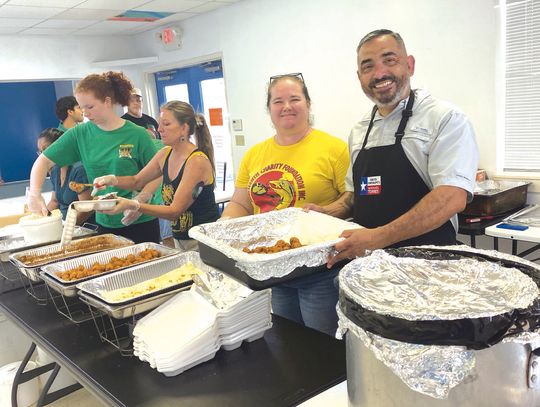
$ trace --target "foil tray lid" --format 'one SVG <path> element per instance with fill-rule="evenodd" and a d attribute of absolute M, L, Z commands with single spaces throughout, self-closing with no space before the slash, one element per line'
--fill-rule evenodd
<path fill-rule="evenodd" d="M 236 266 L 250 277 L 256 280 L 262 281 L 271 278 L 280 278 L 290 273 L 295 269 L 303 266 L 314 267 L 326 264 L 328 257 L 333 251 L 333 246 L 343 239 L 339 237 L 343 230 L 359 228 L 359 225 L 317 212 L 313 211 L 306 212 L 299 208 L 287 208 L 282 210 L 200 225 L 190 229 L 189 236 L 198 241 L 221 252 L 226 256 L 236 261 Z M 290 237 L 298 237 L 303 246 L 298 248 L 270 254 L 248 253 L 243 252 L 243 247 L 253 248 L 263 246 L 272 246 L 280 239 L 288 241 Z"/>
<path fill-rule="evenodd" d="M 344 267 L 340 275 L 340 288 L 345 295 L 364 308 L 382 314 L 411 321 L 420 320 L 456 320 L 466 318 L 477 318 L 490 317 L 520 309 L 528 308 L 540 296 L 540 291 L 534 280 L 516 268 L 503 267 L 496 262 L 480 261 L 473 258 L 463 258 L 459 260 L 431 260 L 422 258 L 396 257 L 382 250 L 375 250 L 368 256 L 354 260 Z M 433 246 L 438 250 L 457 251 L 458 246 L 449 246 L 444 248 Z M 539 266 L 531 262 L 527 262 L 540 276 Z M 473 253 L 484 253 L 489 251 L 474 249 Z M 523 260 L 511 255 L 513 261 Z M 468 251 L 465 247 L 459 246 L 463 250 Z"/>

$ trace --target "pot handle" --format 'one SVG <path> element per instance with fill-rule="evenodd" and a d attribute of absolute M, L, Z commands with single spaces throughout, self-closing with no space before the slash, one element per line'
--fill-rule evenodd
<path fill-rule="evenodd" d="M 535 348 L 531 353 L 529 358 L 528 369 L 528 387 L 532 389 L 540 389 L 540 348 Z"/>

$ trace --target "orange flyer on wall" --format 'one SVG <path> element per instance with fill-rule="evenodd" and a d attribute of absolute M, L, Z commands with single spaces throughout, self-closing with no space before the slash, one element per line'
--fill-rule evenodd
<path fill-rule="evenodd" d="M 210 121 L 210 125 L 213 126 L 222 126 L 223 124 L 223 119 L 222 108 L 210 108 L 209 111 Z"/>

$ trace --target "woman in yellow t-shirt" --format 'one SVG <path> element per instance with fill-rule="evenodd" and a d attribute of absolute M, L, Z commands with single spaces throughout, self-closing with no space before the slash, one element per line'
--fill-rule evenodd
<path fill-rule="evenodd" d="M 347 144 L 342 140 L 311 127 L 309 119 L 311 100 L 301 74 L 288 74 L 270 78 L 267 94 L 267 107 L 276 132 L 274 136 L 252 147 L 243 158 L 238 173 L 233 196 L 223 213 L 222 218 L 244 216 L 292 207 L 303 207 L 309 204 L 323 206 L 336 201 L 345 191 L 344 179 L 350 162 Z M 339 270 L 335 269 L 327 272 L 301 278 L 282 284 L 272 289 L 272 307 L 275 314 L 316 329 L 334 336 L 337 326 L 336 304 L 338 300 L 338 291 L 333 281 Z"/>

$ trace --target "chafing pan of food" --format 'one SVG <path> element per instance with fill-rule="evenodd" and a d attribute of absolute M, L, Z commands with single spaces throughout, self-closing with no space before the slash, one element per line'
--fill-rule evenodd
<path fill-rule="evenodd" d="M 52 263 L 84 255 L 108 250 L 129 245 L 134 245 L 132 241 L 123 237 L 110 234 L 82 238 L 74 241 L 68 246 L 61 248 L 59 243 L 40 247 L 11 254 L 8 258 L 23 274 L 33 281 L 40 281 L 39 269 L 44 266 Z"/>
<path fill-rule="evenodd" d="M 530 182 L 520 181 L 503 181 L 487 180 L 477 184 L 474 194 L 473 200 L 467 205 L 462 214 L 466 215 L 483 216 L 499 215 L 524 206 L 527 200 L 527 192 Z"/>
<path fill-rule="evenodd" d="M 197 252 L 184 252 L 149 264 L 145 264 L 126 270 L 84 282 L 77 285 L 79 295 L 84 301 L 97 308 L 114 318 L 119 319 L 126 318 L 153 309 L 178 292 L 189 288 L 192 284 L 192 278 L 179 283 L 174 282 L 150 292 L 141 292 L 127 299 L 112 300 L 108 295 L 112 293 L 131 288 L 145 282 L 149 282 L 190 263 L 201 272 L 216 271 L 202 262 Z"/>
<path fill-rule="evenodd" d="M 313 211 L 305 212 L 298 208 L 288 208 L 286 209 L 196 226 L 190 229 L 189 236 L 199 241 L 200 256 L 204 262 L 222 271 L 253 290 L 262 290 L 287 281 L 318 273 L 328 272 L 326 265 L 328 257 L 333 251 L 336 243 L 342 240 L 340 236 L 343 230 L 360 228 L 359 225 Z M 280 240 L 287 242 L 293 237 L 298 238 L 303 246 L 284 251 L 265 253 L 246 253 L 274 245 Z M 336 268 L 344 266 L 342 262 L 334 266 Z"/>
<path fill-rule="evenodd" d="M 52 264 L 42 267 L 40 274 L 46 283 L 50 283 L 50 287 L 66 296 L 75 296 L 77 291 L 76 284 L 111 273 L 130 268 L 139 264 L 154 262 L 161 258 L 179 254 L 178 250 L 152 242 L 143 243 L 76 258 Z M 78 269 L 79 272 L 74 271 L 73 278 L 68 279 L 65 274 Z"/>
<path fill-rule="evenodd" d="M 35 248 L 41 247 L 45 244 L 40 242 L 39 244 L 27 242 L 20 233 L 15 233 L 11 235 L 4 235 L 0 240 L 0 261 L 5 262 L 9 262 L 9 257 L 12 253 Z M 96 234 L 96 231 L 85 227 L 77 226 L 74 231 L 74 238 L 78 239 Z"/>

